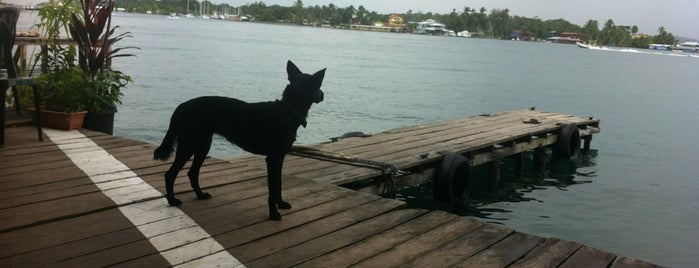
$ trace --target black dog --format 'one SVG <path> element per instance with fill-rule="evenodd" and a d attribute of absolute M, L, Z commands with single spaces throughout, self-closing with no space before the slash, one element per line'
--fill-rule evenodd
<path fill-rule="evenodd" d="M 325 69 L 319 71 L 312 75 L 302 73 L 292 62 L 287 61 L 287 71 L 290 84 L 286 86 L 281 101 L 250 103 L 231 98 L 211 96 L 195 98 L 179 105 L 173 113 L 168 130 L 160 146 L 154 152 L 154 159 L 167 160 L 172 152 L 175 141 L 177 142 L 176 158 L 170 168 L 165 174 L 165 178 L 168 203 L 173 206 L 181 205 L 181 201 L 175 198 L 173 187 L 178 173 L 192 156 L 194 157 L 188 176 L 192 187 L 200 200 L 212 198 L 210 194 L 202 192 L 198 181 L 200 169 L 208 153 L 214 133 L 221 135 L 231 142 L 249 152 L 266 156 L 269 195 L 268 200 L 270 218 L 274 220 L 280 220 L 281 216 L 277 209 L 290 209 L 291 205 L 282 199 L 281 188 L 281 180 L 283 160 L 295 140 L 299 126 L 306 127 L 306 117 L 312 104 L 322 102 L 324 95 L 320 88 L 324 77 Z"/>

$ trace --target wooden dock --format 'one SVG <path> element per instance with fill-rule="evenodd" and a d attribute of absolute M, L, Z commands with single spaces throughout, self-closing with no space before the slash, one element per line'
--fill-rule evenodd
<path fill-rule="evenodd" d="M 184 203 L 180 208 L 168 207 L 163 197 L 164 187 L 163 174 L 170 164 L 152 160 L 154 145 L 88 131 L 46 131 L 47 141 L 38 142 L 34 128 L 27 126 L 6 129 L 7 144 L 0 152 L 0 267 L 98 267 L 102 266 L 163 267 L 237 267 L 339 267 L 348 266 L 371 267 L 441 267 L 448 266 L 471 267 L 656 267 L 649 263 L 617 255 L 574 242 L 525 234 L 509 228 L 443 212 L 404 208 L 404 202 L 347 189 L 336 185 L 380 175 L 379 170 L 290 155 L 285 162 L 284 195 L 294 208 L 282 212 L 284 218 L 281 222 L 267 221 L 264 160 L 258 156 L 241 156 L 230 160 L 208 159 L 201 173 L 201 185 L 214 196 L 211 200 L 197 201 L 190 189 L 183 171 L 175 188 Z M 403 170 L 411 170 L 440 160 L 437 151 L 448 150 L 469 154 L 474 163 L 482 163 L 532 147 L 550 144 L 561 122 L 573 122 L 590 136 L 598 127 L 598 120 L 526 110 L 398 129 L 363 138 L 353 138 L 311 146 L 317 149 L 389 163 Z M 522 123 L 535 118 L 540 124 Z"/>

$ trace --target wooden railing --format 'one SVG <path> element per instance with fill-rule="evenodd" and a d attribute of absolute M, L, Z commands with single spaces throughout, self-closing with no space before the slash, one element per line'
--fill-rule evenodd
<path fill-rule="evenodd" d="M 18 74 L 22 74 L 30 68 L 32 67 L 33 62 L 30 61 L 34 58 L 29 53 L 28 47 L 33 46 L 37 46 L 40 48 L 39 53 L 42 54 L 47 53 L 47 41 L 45 38 L 37 37 L 17 36 L 15 40 L 15 44 L 16 48 L 13 57 L 15 64 L 18 68 L 17 70 Z M 62 38 L 51 40 L 60 45 L 72 45 L 76 43 L 70 38 L 64 37 L 66 38 Z M 40 74 L 40 68 L 36 68 L 31 75 L 34 76 Z"/>

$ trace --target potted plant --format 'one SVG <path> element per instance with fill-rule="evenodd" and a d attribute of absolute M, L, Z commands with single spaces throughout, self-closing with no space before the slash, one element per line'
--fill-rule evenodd
<path fill-rule="evenodd" d="M 47 127 L 69 130 L 82 128 L 83 122 L 87 112 L 85 104 L 89 96 L 82 75 L 82 70 L 76 67 L 63 67 L 41 76 L 37 78 L 37 83 L 42 89 L 42 103 L 43 107 L 41 111 L 42 115 L 42 124 Z M 30 112 L 35 113 L 31 108 Z"/>
<path fill-rule="evenodd" d="M 122 53 L 123 49 L 136 48 L 134 47 L 114 48 L 113 45 L 124 38 L 131 37 L 130 32 L 116 33 L 117 26 L 111 26 L 112 15 L 115 5 L 114 0 L 81 0 L 81 12 L 72 12 L 69 27 L 70 35 L 77 45 L 79 67 L 82 71 L 89 94 L 87 106 L 88 112 L 84 127 L 89 129 L 113 134 L 114 114 L 117 110 L 116 105 L 121 104 L 122 90 L 131 80 L 130 76 L 111 68 L 111 60 L 117 57 L 126 57 L 135 55 Z"/>
<path fill-rule="evenodd" d="M 77 3 L 71 0 L 52 0 L 40 10 L 39 15 L 41 19 L 39 26 L 43 29 L 42 42 L 42 51 L 36 59 L 35 64 L 40 60 L 42 73 L 37 79 L 37 84 L 41 89 L 42 111 L 42 124 L 48 127 L 71 130 L 82 127 L 83 120 L 87 112 L 87 105 L 89 101 L 89 96 L 85 86 L 85 81 L 83 77 L 83 71 L 74 64 L 77 52 L 75 46 L 62 46 L 60 33 L 68 30 L 67 26 L 70 21 L 70 14 L 78 8 Z M 32 114 L 37 113 L 33 109 L 29 109 Z"/>

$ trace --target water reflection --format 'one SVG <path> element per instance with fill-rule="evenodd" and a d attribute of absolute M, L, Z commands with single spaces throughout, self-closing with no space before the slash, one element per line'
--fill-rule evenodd
<path fill-rule="evenodd" d="M 596 175 L 596 159 L 598 154 L 598 150 L 590 150 L 575 160 L 554 159 L 549 152 L 546 157 L 546 167 L 542 169 L 534 165 L 533 154 L 529 152 L 523 154 L 524 161 L 521 175 L 517 175 L 517 160 L 510 158 L 501 160 L 501 178 L 499 183 L 495 185 L 489 180 L 487 165 L 483 165 L 472 168 L 471 192 L 468 199 L 454 203 L 436 202 L 433 197 L 433 187 L 430 182 L 417 187 L 410 187 L 399 190 L 396 198 L 407 202 L 408 207 L 447 211 L 458 215 L 476 217 L 491 221 L 499 222 L 508 220 L 505 216 L 512 211 L 506 209 L 487 207 L 491 204 L 505 202 L 544 202 L 533 197 L 532 192 L 555 189 L 565 191 L 575 185 L 592 183 Z"/>

